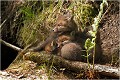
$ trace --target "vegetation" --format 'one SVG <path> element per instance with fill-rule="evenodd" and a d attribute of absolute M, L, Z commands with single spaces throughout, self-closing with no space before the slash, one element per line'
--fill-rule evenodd
<path fill-rule="evenodd" d="M 10 34 L 13 38 L 14 35 L 14 40 L 17 44 L 18 45 L 23 48 L 32 43 L 35 43 L 36 41 L 41 42 L 45 40 L 48 36 L 50 32 L 53 28 L 55 24 L 55 22 L 59 14 L 64 14 L 64 10 L 65 11 L 69 10 L 72 14 L 74 17 L 75 22 L 77 23 L 78 29 L 79 32 L 83 32 L 87 31 L 86 33 L 90 34 L 90 38 L 86 39 L 84 45 L 84 49 L 85 47 L 87 56 L 83 55 L 85 59 L 86 57 L 87 59 L 88 69 L 92 71 L 90 67 L 89 57 L 91 53 L 89 52 L 92 50 L 94 50 L 92 54 L 93 54 L 93 63 L 92 61 L 93 67 L 93 73 L 92 73 L 94 76 L 94 68 L 95 64 L 94 63 L 95 51 L 97 34 L 99 26 L 100 23 L 103 17 L 104 9 L 107 4 L 108 6 L 107 0 L 100 1 L 101 3 L 100 5 L 91 3 L 93 1 L 89 2 L 89 0 L 79 0 L 81 1 L 73 0 L 60 0 L 56 1 L 52 0 L 47 1 L 43 0 L 40 0 L 36 1 L 26 1 L 23 3 L 18 7 L 14 8 L 15 10 L 16 8 L 14 19 L 12 20 L 12 24 L 10 28 Z M 49 78 L 53 73 L 52 68 L 54 68 L 53 62 L 55 61 L 51 59 L 52 63 L 46 62 L 45 63 L 40 65 L 38 63 L 37 68 L 39 69 L 43 69 L 43 68 L 47 70 L 47 74 Z M 22 63 L 23 68 L 24 66 L 26 70 L 28 66 L 27 67 L 23 64 Z M 114 56 L 112 56 L 112 60 L 111 64 L 114 60 Z M 5 19 L 3 22 L 2 20 L 2 27 L 4 24 Z M 86 75 L 85 71 L 84 74 L 79 73 L 81 74 L 78 75 Z M 5 35 L 7 34 L 6 32 Z M 46 63 L 48 64 L 45 64 Z M 89 73 L 90 75 L 90 72 Z"/>

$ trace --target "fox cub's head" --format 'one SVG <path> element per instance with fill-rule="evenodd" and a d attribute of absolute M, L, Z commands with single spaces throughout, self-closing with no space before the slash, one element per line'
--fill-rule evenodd
<path fill-rule="evenodd" d="M 76 29 L 77 27 L 77 26 L 73 19 L 73 16 L 69 14 L 65 14 L 63 15 L 59 15 L 56 21 L 55 27 L 54 27 L 53 31 L 56 32 L 63 32 L 72 31 Z"/>

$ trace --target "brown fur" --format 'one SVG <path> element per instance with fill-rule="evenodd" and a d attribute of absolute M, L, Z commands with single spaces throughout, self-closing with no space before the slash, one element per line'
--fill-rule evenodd
<path fill-rule="evenodd" d="M 72 37 L 70 36 L 71 34 L 71 32 L 76 31 L 77 31 L 77 26 L 74 21 L 72 16 L 68 14 L 64 15 L 60 15 L 57 19 L 55 26 L 53 30 L 47 39 L 41 44 L 40 44 L 36 47 L 29 49 L 29 51 L 39 51 L 44 50 L 48 53 L 50 53 L 56 50 L 57 47 L 56 44 L 58 45 L 62 42 L 59 41 L 62 41 L 63 39 L 63 41 L 68 39 L 69 41 L 71 39 L 72 41 Z"/>
<path fill-rule="evenodd" d="M 56 27 L 52 30 L 55 32 L 68 32 L 69 30 L 69 32 L 73 31 L 77 31 L 77 26 L 74 20 L 73 21 L 73 16 L 72 16 L 68 14 L 64 15 L 60 15 L 57 20 L 55 26 Z"/>
<path fill-rule="evenodd" d="M 58 46 L 62 45 L 65 41 L 73 41 L 74 40 L 74 36 L 68 35 L 62 35 L 57 38 L 57 42 Z"/>
<path fill-rule="evenodd" d="M 52 52 L 53 50 L 52 46 L 53 48 L 52 43 L 53 42 L 55 42 L 53 41 L 57 38 L 58 34 L 59 33 L 52 32 L 51 33 L 47 39 L 42 43 L 38 44 L 38 46 L 37 47 L 33 47 L 28 50 L 29 51 L 34 51 L 35 52 L 45 50 L 47 52 Z"/>
<path fill-rule="evenodd" d="M 82 49 L 78 44 L 70 42 L 70 43 L 65 44 L 62 48 L 61 51 L 61 57 L 62 57 L 69 60 L 82 60 L 82 56 L 81 58 L 82 53 Z"/>

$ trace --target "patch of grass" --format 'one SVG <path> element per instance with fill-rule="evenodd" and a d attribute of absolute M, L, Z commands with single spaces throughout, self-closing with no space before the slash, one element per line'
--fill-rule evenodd
<path fill-rule="evenodd" d="M 60 1 L 56 4 L 55 2 L 51 1 L 28 1 L 30 2 L 26 2 L 26 4 L 22 6 L 19 10 L 19 13 L 21 13 L 23 22 L 22 22 L 23 24 L 19 32 L 18 33 L 17 37 L 17 41 L 20 46 L 24 46 L 24 47 L 33 42 L 36 41 L 37 38 L 39 41 L 44 41 L 53 27 L 55 26 L 53 26 L 55 22 L 56 17 L 55 19 L 57 13 L 60 8 L 60 5 L 62 5 L 62 2 Z M 39 9 L 36 9 L 37 8 Z"/>
<path fill-rule="evenodd" d="M 83 3 L 79 2 L 76 2 L 74 13 L 75 17 L 75 20 L 77 24 L 78 25 L 80 30 L 83 31 L 92 24 L 93 20 L 94 16 L 95 18 L 96 13 L 93 6 L 90 4 Z"/>

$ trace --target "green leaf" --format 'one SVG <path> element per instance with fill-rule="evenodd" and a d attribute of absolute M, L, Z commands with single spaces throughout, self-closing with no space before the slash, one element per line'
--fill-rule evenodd
<path fill-rule="evenodd" d="M 88 51 L 92 49 L 95 45 L 95 43 L 93 42 L 88 38 L 85 43 L 85 49 L 89 50 Z"/>
<path fill-rule="evenodd" d="M 88 31 L 92 37 L 95 37 L 96 36 L 96 32 L 94 31 Z"/>
<path fill-rule="evenodd" d="M 92 38 L 92 42 L 94 43 L 96 38 Z"/>
<path fill-rule="evenodd" d="M 107 5 L 108 7 L 108 3 L 107 0 L 103 0 L 104 5 Z"/>
<path fill-rule="evenodd" d="M 91 54 L 89 52 L 88 56 L 86 55 L 80 55 L 86 58 L 90 56 Z"/>
<path fill-rule="evenodd" d="M 96 29 L 96 25 L 94 24 L 92 24 L 93 31 L 94 31 L 98 30 Z"/>

